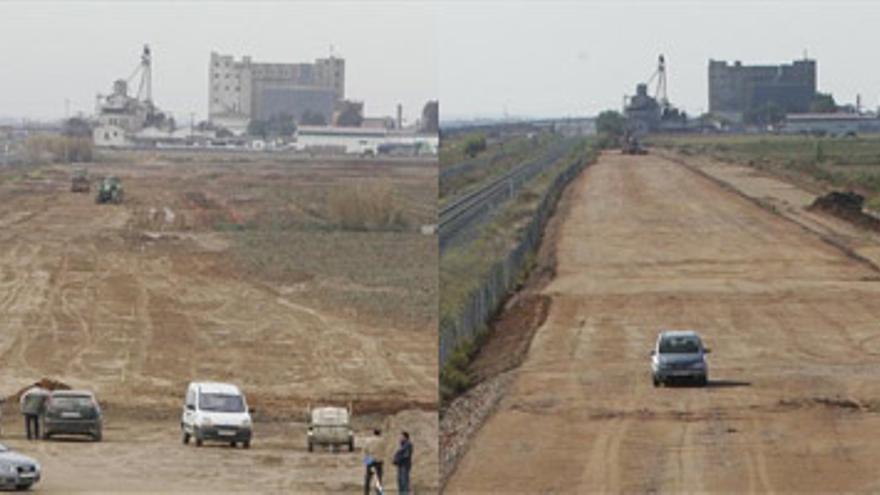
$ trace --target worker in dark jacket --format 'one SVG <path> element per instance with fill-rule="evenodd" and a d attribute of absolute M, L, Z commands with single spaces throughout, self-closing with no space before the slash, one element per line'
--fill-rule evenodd
<path fill-rule="evenodd" d="M 394 456 L 393 463 L 397 467 L 398 481 L 398 492 L 402 495 L 408 495 L 410 492 L 410 473 L 412 462 L 413 446 L 410 440 L 409 432 L 403 431 L 401 435 L 400 445 Z"/>

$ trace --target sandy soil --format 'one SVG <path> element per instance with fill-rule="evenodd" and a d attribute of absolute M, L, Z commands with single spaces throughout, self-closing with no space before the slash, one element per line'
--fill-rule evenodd
<path fill-rule="evenodd" d="M 360 461 L 357 455 L 308 457 L 302 450 L 302 420 L 306 404 L 354 402 L 355 414 L 368 414 L 381 426 L 396 414 L 411 413 L 412 424 L 395 422 L 393 426 L 421 432 L 416 446 L 424 455 L 436 449 L 436 335 L 427 319 L 403 318 L 395 307 L 386 307 L 387 324 L 381 326 L 351 315 L 348 307 L 336 312 L 314 304 L 293 286 L 328 282 L 315 273 L 307 280 L 268 280 L 240 272 L 231 251 L 230 235 L 212 229 L 199 216 L 223 210 L 229 197 L 259 187 L 261 200 L 272 195 L 272 182 L 283 188 L 289 176 L 282 164 L 199 164 L 95 165 L 92 171 L 122 175 L 128 197 L 124 205 L 95 205 L 92 195 L 70 194 L 67 176 L 50 167 L 37 179 L 5 177 L 0 185 L 0 395 L 7 396 L 45 375 L 97 393 L 105 407 L 108 427 L 106 444 L 55 443 L 23 446 L 25 452 L 34 454 L 47 467 L 45 488 L 115 490 L 130 488 L 156 489 L 174 486 L 205 490 L 333 491 L 359 482 Z M 179 444 L 177 425 L 185 383 L 198 379 L 230 381 L 241 386 L 257 411 L 255 447 L 249 452 L 210 449 L 196 454 Z M 326 183 L 335 173 L 347 180 L 368 173 L 409 182 L 436 176 L 402 168 L 359 170 L 337 166 L 318 175 Z M 369 281 L 341 275 L 332 282 L 348 291 L 381 291 Z M 414 470 L 415 483 L 426 489 L 437 488 L 436 459 L 432 469 Z M 249 203 L 243 214 L 255 216 L 275 205 Z M 435 251 L 403 253 L 436 260 Z M 205 200 L 221 205 L 205 213 Z M 368 250 L 371 237 L 363 237 L 361 250 Z M 357 257 L 344 260 L 347 265 L 357 265 Z M 170 205 L 173 215 L 164 214 L 163 205 Z M 96 475 L 88 463 L 101 467 Z M 193 477 L 192 469 L 206 468 Z"/>
<path fill-rule="evenodd" d="M 797 225 L 675 163 L 656 156 L 632 157 L 607 154 L 574 183 L 575 200 L 566 212 L 559 242 L 557 276 L 544 292 L 553 298 L 547 322 L 538 330 L 528 354 L 497 411 L 481 429 L 446 488 L 447 493 L 732 492 L 877 492 L 880 482 L 874 464 L 880 448 L 869 433 L 880 428 L 880 383 L 876 378 L 880 358 L 878 273 Z M 653 388 L 649 373 L 649 351 L 659 329 L 696 328 L 710 347 L 710 387 Z"/>

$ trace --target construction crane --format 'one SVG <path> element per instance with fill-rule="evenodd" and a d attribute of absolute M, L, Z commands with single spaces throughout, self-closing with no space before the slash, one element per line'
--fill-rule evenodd
<path fill-rule="evenodd" d="M 657 85 L 654 94 L 654 98 L 659 104 L 662 110 L 670 106 L 667 95 L 667 90 L 666 67 L 664 55 L 660 54 L 658 58 L 658 65 L 656 70 L 648 80 L 646 84 L 649 86 L 656 80 Z"/>
<path fill-rule="evenodd" d="M 145 44 L 143 50 L 140 63 L 135 69 L 127 81 L 130 86 L 132 82 L 139 74 L 140 78 L 136 99 L 152 104 L 152 94 L 151 53 L 149 45 Z"/>

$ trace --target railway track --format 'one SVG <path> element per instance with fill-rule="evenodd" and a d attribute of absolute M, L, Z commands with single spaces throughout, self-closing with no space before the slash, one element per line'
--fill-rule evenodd
<path fill-rule="evenodd" d="M 439 214 L 438 235 L 441 252 L 463 237 L 463 233 L 500 205 L 517 195 L 523 185 L 565 156 L 574 146 L 577 140 L 564 140 L 550 146 L 544 156 L 519 166 L 473 191 L 469 191 L 454 199 L 441 209 Z"/>

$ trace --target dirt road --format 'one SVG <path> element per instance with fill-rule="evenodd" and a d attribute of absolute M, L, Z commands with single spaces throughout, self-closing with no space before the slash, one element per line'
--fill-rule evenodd
<path fill-rule="evenodd" d="M 385 424 L 419 431 L 417 446 L 427 464 L 416 468 L 422 488 L 436 488 L 436 414 L 436 337 L 428 321 L 386 304 L 397 292 L 408 290 L 392 277 L 369 279 L 361 265 L 383 266 L 380 259 L 366 258 L 379 248 L 422 264 L 436 255 L 430 238 L 417 233 L 350 233 L 295 231 L 287 239 L 303 239 L 302 244 L 250 248 L 258 253 L 272 249 L 274 267 L 288 261 L 300 270 L 262 276 L 260 270 L 242 271 L 234 246 L 236 236 L 252 235 L 247 229 L 230 233 L 214 226 L 237 215 L 251 215 L 239 222 L 250 225 L 269 213 L 276 219 L 294 205 L 288 181 L 320 190 L 319 181 L 350 180 L 352 176 L 374 174 L 394 183 L 419 180 L 422 166 L 378 171 L 359 164 L 337 171 L 302 170 L 309 164 L 176 164 L 159 166 L 129 163 L 92 165 L 90 173 L 121 175 L 128 195 L 124 205 L 96 205 L 92 196 L 69 193 L 69 172 L 51 166 L 24 177 L 7 170 L 0 179 L 0 394 L 6 397 L 43 376 L 58 379 L 74 387 L 95 390 L 107 413 L 106 445 L 72 443 L 16 445 L 17 418 L 7 418 L 13 446 L 37 457 L 47 468 L 45 488 L 119 491 L 124 483 L 155 488 L 176 485 L 203 490 L 334 491 L 360 479 L 359 455 L 309 457 L 303 450 L 302 422 L 307 404 L 354 402 L 356 416 L 371 415 L 372 424 L 361 424 L 362 431 Z M 220 380 L 239 384 L 256 410 L 254 448 L 245 453 L 222 450 L 196 458 L 180 444 L 178 423 L 183 393 L 189 380 Z M 365 304 L 316 305 L 311 295 L 324 293 L 331 302 L 353 300 L 353 294 L 385 304 L 385 324 L 363 316 Z M 228 476 L 206 477 L 193 484 L 191 470 L 224 470 Z M 101 475 L 92 475 L 86 461 L 93 454 Z M 409 264 L 391 261 L 401 268 L 397 278 L 422 275 L 403 271 Z M 365 255 L 363 260 L 344 251 L 349 244 Z M 396 413 L 413 414 L 411 423 L 394 420 Z M 247 475 L 247 483 L 232 483 L 227 478 Z M 329 264 L 336 273 L 328 277 L 319 271 Z M 285 449 L 285 453 L 260 452 L 268 448 Z M 224 457 L 223 462 L 212 464 L 210 455 Z M 261 462 L 269 454 L 283 457 Z"/>
<path fill-rule="evenodd" d="M 549 317 L 536 334 L 527 357 L 499 408 L 478 434 L 446 488 L 447 493 L 736 492 L 877 492 L 880 483 L 875 465 L 880 449 L 873 432 L 880 431 L 880 283 L 877 271 L 850 258 L 797 225 L 759 207 L 679 165 L 655 156 L 634 157 L 608 154 L 577 180 L 559 238 L 557 276 L 545 291 L 552 299 Z M 649 373 L 649 351 L 660 328 L 696 328 L 711 349 L 709 387 L 653 388 Z"/>

